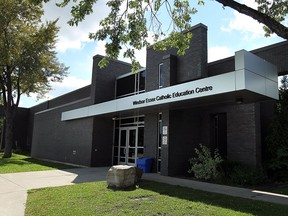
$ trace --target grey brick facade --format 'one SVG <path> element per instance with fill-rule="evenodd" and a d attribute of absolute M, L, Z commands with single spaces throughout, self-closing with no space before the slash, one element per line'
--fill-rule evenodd
<path fill-rule="evenodd" d="M 93 59 L 92 81 L 90 85 L 59 97 L 43 103 L 24 111 L 20 122 L 28 125 L 25 138 L 19 138 L 30 148 L 32 157 L 88 166 L 109 166 L 113 164 L 113 148 L 118 146 L 114 142 L 115 119 L 144 115 L 144 156 L 154 158 L 152 172 L 159 172 L 163 175 L 182 175 L 186 173 L 189 167 L 188 159 L 195 156 L 195 148 L 202 144 L 215 149 L 215 130 L 220 134 L 217 124 L 221 125 L 221 143 L 216 143 L 225 148 L 224 158 L 245 164 L 256 166 L 263 162 L 263 145 L 268 126 L 273 117 L 273 108 L 274 100 L 263 101 L 250 99 L 250 101 L 227 101 L 221 96 L 214 96 L 214 99 L 208 102 L 202 98 L 196 100 L 174 104 L 152 106 L 146 109 L 135 109 L 74 119 L 61 122 L 62 113 L 68 111 L 91 106 L 115 100 L 116 78 L 131 71 L 131 65 L 120 61 L 113 61 L 104 69 L 99 68 L 98 63 L 104 57 L 96 55 Z M 235 56 L 207 64 L 207 27 L 201 23 L 191 28 L 192 38 L 190 47 L 183 56 L 177 55 L 177 50 L 156 51 L 151 47 L 147 48 L 146 65 L 146 81 L 145 92 L 153 92 L 159 89 L 159 64 L 163 64 L 163 88 L 175 86 L 192 81 L 227 73 L 235 70 Z M 255 54 L 277 66 L 279 75 L 288 73 L 288 41 L 251 51 Z M 162 116 L 161 124 L 168 129 L 165 137 L 167 144 L 162 143 L 160 155 L 158 145 L 161 138 L 159 123 L 159 112 Z M 157 165 L 161 161 L 160 169 Z M 234 95 L 236 100 L 238 95 Z"/>

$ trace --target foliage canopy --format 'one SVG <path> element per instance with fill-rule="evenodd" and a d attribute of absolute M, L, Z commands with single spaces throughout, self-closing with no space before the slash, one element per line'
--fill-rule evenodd
<path fill-rule="evenodd" d="M 152 35 L 154 46 L 157 50 L 162 50 L 174 47 L 178 49 L 178 54 L 184 54 L 188 46 L 189 41 L 192 36 L 191 34 L 181 34 L 181 32 L 190 28 L 192 17 L 197 11 L 195 4 L 202 6 L 210 1 L 198 0 L 196 1 L 182 0 L 108 0 L 107 5 L 110 10 L 109 14 L 100 23 L 100 27 L 96 32 L 89 35 L 91 39 L 106 41 L 106 57 L 100 62 L 100 66 L 104 67 L 108 63 L 110 59 L 117 59 L 121 50 L 125 47 L 124 57 L 131 58 L 133 69 L 137 69 L 139 65 L 135 58 L 135 49 L 140 49 L 150 45 L 149 38 Z M 275 33 L 283 38 L 288 39 L 288 28 L 282 24 L 288 12 L 288 7 L 287 0 L 280 1 L 272 0 L 255 0 L 258 6 L 258 10 L 249 7 L 239 1 L 227 0 L 214 0 L 224 6 L 222 7 L 229 7 L 256 20 L 265 25 L 266 36 Z M 77 26 L 88 14 L 96 13 L 98 0 L 63 0 L 56 5 L 63 7 L 67 6 L 70 2 L 74 2 L 71 11 L 72 19 L 67 23 Z M 170 20 L 165 19 L 167 20 L 161 20 L 162 14 L 167 14 Z M 51 0 L 31 0 L 35 2 L 47 2 Z M 165 37 L 165 41 L 159 42 Z"/>
<path fill-rule="evenodd" d="M 1 102 L 4 107 L 6 127 L 5 138 L 5 152 L 4 157 L 11 157 L 11 153 L 13 137 L 13 118 L 20 101 L 21 95 L 35 93 L 42 97 L 47 91 L 51 89 L 50 82 L 61 81 L 66 74 L 67 68 L 59 62 L 54 51 L 57 35 L 59 28 L 56 26 L 57 20 L 48 22 L 44 24 L 40 22 L 43 14 L 42 4 L 33 4 L 28 0 L 6 0 L 0 2 L 0 71 L 0 94 L 2 98 Z"/>

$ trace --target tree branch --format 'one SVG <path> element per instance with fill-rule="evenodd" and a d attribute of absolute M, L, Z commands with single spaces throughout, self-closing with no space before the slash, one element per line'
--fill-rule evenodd
<path fill-rule="evenodd" d="M 269 16 L 254 9 L 247 6 L 243 4 L 241 4 L 233 0 L 215 0 L 220 3 L 225 7 L 227 6 L 241 13 L 251 17 L 261 23 L 267 26 L 271 31 L 275 33 L 279 36 L 283 38 L 288 40 L 288 28 L 275 20 Z"/>

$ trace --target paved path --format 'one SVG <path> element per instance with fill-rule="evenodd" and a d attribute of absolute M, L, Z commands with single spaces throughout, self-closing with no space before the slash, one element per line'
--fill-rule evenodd
<path fill-rule="evenodd" d="M 60 170 L 41 171 L 33 172 L 15 173 L 7 174 L 0 174 L 0 216 L 24 216 L 25 212 L 25 205 L 27 197 L 27 190 L 36 188 L 51 187 L 69 185 L 86 182 L 105 180 L 108 167 L 103 167 L 101 168 L 80 168 L 65 170 L 66 171 Z M 164 176 L 153 173 L 143 174 L 143 179 L 188 187 L 201 190 L 245 198 L 288 205 L 288 196 L 264 192 L 241 188 L 206 183 Z"/>
<path fill-rule="evenodd" d="M 202 182 L 194 181 L 186 179 L 182 179 L 171 177 L 163 176 L 155 174 L 150 173 L 144 175 L 143 179 L 165 183 L 173 185 L 177 185 L 191 188 L 204 191 L 218 193 L 232 196 L 239 197 L 256 200 L 287 205 L 288 205 L 288 196 L 279 194 L 271 193 L 263 191 L 256 190 L 243 188 L 220 185 Z"/>

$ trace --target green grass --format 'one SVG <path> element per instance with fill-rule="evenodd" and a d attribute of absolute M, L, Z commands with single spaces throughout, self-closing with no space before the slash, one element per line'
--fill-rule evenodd
<path fill-rule="evenodd" d="M 0 153 L 0 174 L 9 173 L 21 172 L 38 171 L 46 170 L 61 169 L 75 168 L 75 167 L 63 164 L 37 160 L 32 158 L 31 157 L 26 155 L 16 154 L 14 153 L 11 158 L 2 158 L 3 154 L 4 153 Z"/>
<path fill-rule="evenodd" d="M 51 216 L 55 215 L 70 216 L 109 215 L 135 215 L 139 216 L 162 215 L 180 216 L 185 215 L 195 215 L 199 216 L 214 215 L 236 215 L 265 215 L 269 216 L 286 215 L 288 210 L 288 206 L 262 202 L 205 192 L 183 187 L 164 184 L 160 183 L 145 181 L 141 182 L 137 188 L 128 190 L 114 190 L 107 188 L 106 182 L 99 182 L 85 183 L 76 185 L 52 188 L 36 189 L 28 191 L 28 198 L 26 206 L 26 216 L 47 215 Z"/>

